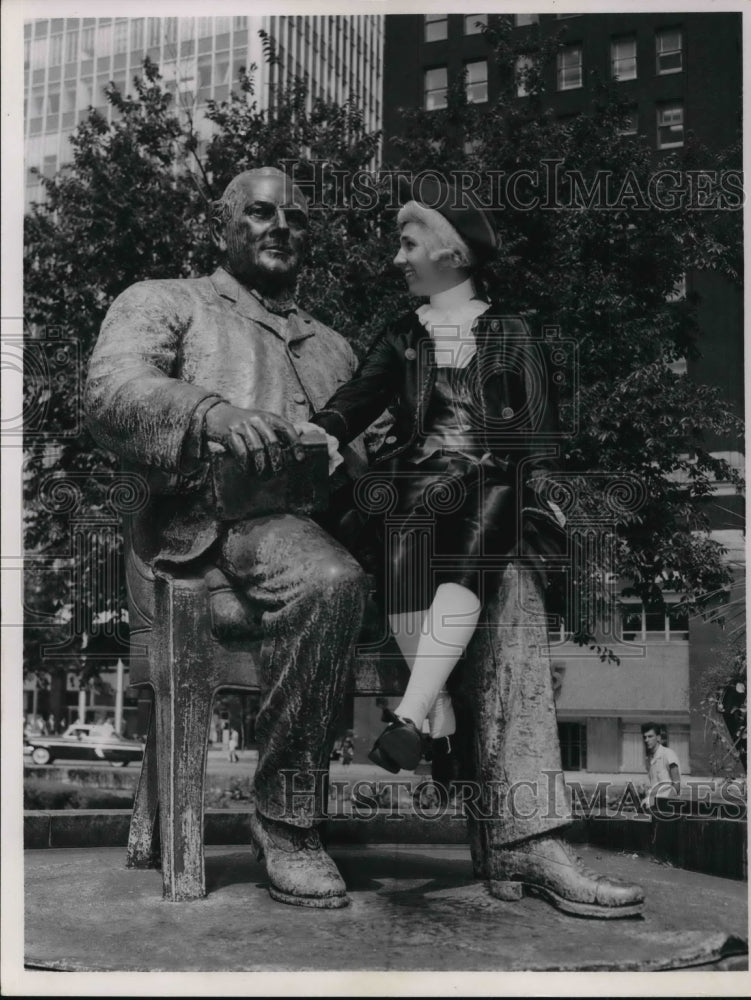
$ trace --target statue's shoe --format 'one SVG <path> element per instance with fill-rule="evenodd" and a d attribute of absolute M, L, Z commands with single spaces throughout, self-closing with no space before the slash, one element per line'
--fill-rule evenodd
<path fill-rule="evenodd" d="M 403 719 L 388 709 L 384 709 L 381 717 L 390 723 L 377 739 L 368 756 L 370 760 L 392 773 L 396 773 L 403 768 L 413 771 L 420 762 L 423 752 L 423 738 L 411 719 Z"/>
<path fill-rule="evenodd" d="M 251 834 L 258 851 L 258 860 L 264 859 L 269 880 L 269 893 L 275 900 L 292 905 L 321 908 L 341 908 L 349 904 L 345 884 L 333 861 L 323 848 L 316 828 L 301 828 L 269 819 L 256 811 L 251 814 L 250 823 Z"/>
<path fill-rule="evenodd" d="M 529 839 L 506 849 L 492 849 L 487 859 L 490 893 L 497 898 L 507 900 L 519 900 L 525 891 L 541 897 L 563 912 L 583 917 L 607 919 L 637 916 L 642 912 L 644 904 L 644 891 L 639 885 L 599 874 L 586 868 L 563 840 L 555 836 L 543 836 Z"/>

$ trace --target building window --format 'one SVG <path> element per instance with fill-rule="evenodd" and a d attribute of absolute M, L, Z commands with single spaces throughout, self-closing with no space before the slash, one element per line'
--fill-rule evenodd
<path fill-rule="evenodd" d="M 688 613 L 682 606 L 669 608 L 667 616 L 668 639 L 689 640 L 689 618 Z M 686 364 L 685 359 L 681 359 L 683 364 L 683 370 L 686 371 Z"/>
<path fill-rule="evenodd" d="M 119 21 L 115 24 L 114 39 L 114 50 L 116 54 L 126 52 L 128 48 L 128 33 L 129 25 L 127 21 Z"/>
<path fill-rule="evenodd" d="M 75 84 L 66 87 L 63 93 L 63 112 L 66 113 L 72 112 L 76 110 L 76 97 L 77 97 Z"/>
<path fill-rule="evenodd" d="M 684 141 L 684 129 L 683 106 L 681 102 L 670 102 L 657 108 L 657 148 L 663 149 L 682 146 Z"/>
<path fill-rule="evenodd" d="M 637 45 L 635 36 L 627 36 L 613 39 L 611 43 L 611 75 L 614 80 L 628 80 L 637 78 Z"/>
<path fill-rule="evenodd" d="M 35 38 L 31 47 L 31 68 L 34 70 L 44 68 L 46 64 L 47 44 L 46 38 L 40 39 Z"/>
<path fill-rule="evenodd" d="M 247 28 L 247 16 L 237 16 L 233 18 L 233 26 L 236 31 L 242 30 Z"/>
<path fill-rule="evenodd" d="M 680 29 L 667 29 L 656 33 L 656 74 L 661 75 L 682 71 L 682 33 Z"/>
<path fill-rule="evenodd" d="M 131 26 L 131 49 L 136 50 L 142 49 L 144 44 L 144 18 L 140 18 L 132 21 Z"/>
<path fill-rule="evenodd" d="M 539 14 L 516 14 L 514 17 L 514 26 L 519 27 L 540 22 L 539 21 Z"/>
<path fill-rule="evenodd" d="M 77 30 L 72 32 L 68 32 L 66 36 L 66 49 L 65 62 L 74 62 L 78 57 L 78 34 Z"/>
<path fill-rule="evenodd" d="M 220 86 L 225 85 L 230 83 L 229 75 L 230 69 L 228 59 L 217 60 L 214 78 L 214 86 Z"/>
<path fill-rule="evenodd" d="M 447 107 L 447 67 L 439 67 L 425 71 L 424 79 L 425 105 L 426 110 L 433 110 Z"/>
<path fill-rule="evenodd" d="M 586 724 L 578 722 L 560 722 L 558 726 L 558 730 L 561 755 L 561 762 L 563 770 L 587 770 L 587 741 Z"/>
<path fill-rule="evenodd" d="M 560 91 L 578 88 L 583 85 L 582 58 L 582 48 L 580 44 L 564 46 L 557 54 L 557 89 Z"/>
<path fill-rule="evenodd" d="M 82 28 L 81 35 L 81 57 L 84 59 L 93 58 L 94 48 L 94 28 L 92 27 Z"/>
<path fill-rule="evenodd" d="M 627 642 L 645 643 L 650 642 L 663 642 L 688 639 L 689 633 L 688 615 L 684 607 L 676 605 L 660 606 L 656 603 L 650 607 L 638 604 L 624 605 L 621 608 L 622 639 Z"/>
<path fill-rule="evenodd" d="M 464 16 L 464 35 L 480 34 L 487 26 L 488 14 L 471 14 Z"/>
<path fill-rule="evenodd" d="M 165 18 L 164 31 L 164 39 L 165 45 L 174 45 L 177 40 L 177 23 L 178 19 L 174 17 Z"/>
<path fill-rule="evenodd" d="M 638 133 L 638 113 L 636 109 L 633 109 L 625 114 L 623 123 L 618 131 L 620 135 L 633 135 Z"/>
<path fill-rule="evenodd" d="M 642 614 L 640 606 L 625 606 L 621 612 L 622 637 L 624 641 L 639 641 L 642 636 Z"/>
<path fill-rule="evenodd" d="M 57 155 L 49 155 L 44 157 L 43 161 L 42 172 L 43 176 L 48 179 L 52 179 L 57 171 Z"/>
<path fill-rule="evenodd" d="M 467 100 L 471 103 L 480 103 L 487 102 L 488 98 L 488 67 L 487 60 L 481 60 L 472 62 L 466 64 L 467 78 L 466 88 Z"/>
<path fill-rule="evenodd" d="M 200 38 L 207 37 L 213 34 L 213 18 L 209 17 L 198 18 L 198 37 Z"/>
<path fill-rule="evenodd" d="M 528 74 L 534 65 L 534 61 L 530 56 L 522 55 L 517 57 L 515 64 L 516 92 L 519 97 L 527 96 L 530 92 Z"/>
<path fill-rule="evenodd" d="M 33 90 L 31 96 L 31 118 L 43 117 L 44 112 L 44 106 L 45 102 L 44 97 L 44 91 L 41 87 Z"/>
<path fill-rule="evenodd" d="M 151 48 L 159 47 L 161 38 L 161 19 L 157 18 L 147 18 L 148 30 L 148 47 Z"/>
<path fill-rule="evenodd" d="M 49 60 L 49 65 L 53 66 L 60 65 L 62 61 L 63 43 L 63 34 L 55 34 L 50 37 Z"/>
<path fill-rule="evenodd" d="M 448 38 L 447 37 L 448 18 L 446 14 L 439 14 L 435 15 L 425 15 L 424 28 L 424 38 L 425 42 L 432 42 Z"/>
<path fill-rule="evenodd" d="M 96 45 L 98 58 L 105 57 L 111 55 L 112 43 L 112 25 L 108 24 L 104 25 L 100 24 L 97 31 L 97 38 Z"/>

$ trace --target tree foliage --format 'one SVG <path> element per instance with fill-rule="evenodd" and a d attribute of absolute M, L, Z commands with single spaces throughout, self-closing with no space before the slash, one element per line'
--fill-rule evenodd
<path fill-rule="evenodd" d="M 484 277 L 510 312 L 525 311 L 535 325 L 556 324 L 578 349 L 578 395 L 571 381 L 564 389 L 563 408 L 578 405 L 578 429 L 565 446 L 570 470 L 636 474 L 646 486 L 646 503 L 618 535 L 618 571 L 645 600 L 654 600 L 666 585 L 679 590 L 694 608 L 702 594 L 723 587 L 728 580 L 720 546 L 709 537 L 704 500 L 718 479 L 741 484 L 726 462 L 711 457 L 706 439 L 740 437 L 740 423 L 714 388 L 698 385 L 672 369 L 677 358 L 697 355 L 697 300 L 666 301 L 682 274 L 690 268 L 711 270 L 738 284 L 742 248 L 737 211 L 659 211 L 638 198 L 657 168 L 714 170 L 736 163 L 737 149 L 711 155 L 689 136 L 686 145 L 658 162 L 643 136 L 622 134 L 627 111 L 607 84 L 596 87 L 589 112 L 563 122 L 546 109 L 542 67 L 560 41 L 538 39 L 535 57 L 523 74 L 529 97 L 516 101 L 518 50 L 503 23 L 487 36 L 506 88 L 490 109 L 469 104 L 462 86 L 450 91 L 447 109 L 430 112 L 405 108 L 402 134 L 392 142 L 397 154 L 381 169 L 494 172 L 504 178 L 525 170 L 549 177 L 547 203 L 524 211 L 506 204 L 494 211 L 503 247 Z M 96 636 L 101 619 L 120 621 L 125 603 L 121 586 L 97 593 L 97 584 L 117 559 L 119 536 L 108 529 L 76 583 L 52 559 L 66 554 L 71 532 L 71 510 L 40 503 L 49 475 L 81 477 L 78 513 L 91 516 L 92 532 L 103 509 L 98 490 L 116 468 L 113 458 L 99 450 L 84 429 L 73 435 L 81 377 L 107 307 L 121 290 L 142 279 L 207 274 L 217 263 L 206 225 L 209 205 L 235 173 L 259 165 L 294 166 L 299 181 L 321 180 L 320 161 L 328 163 L 311 223 L 311 251 L 298 285 L 301 304 L 347 336 L 360 351 L 410 302 L 394 266 L 394 212 L 383 189 L 367 211 L 354 198 L 351 177 L 374 162 L 381 136 L 368 133 L 358 105 L 315 101 L 308 112 L 302 82 L 275 94 L 272 106 L 264 109 L 254 95 L 252 66 L 227 101 L 209 103 L 205 113 L 214 132 L 204 149 L 192 119 L 179 113 L 154 64 L 147 60 L 130 97 L 108 87 L 111 123 L 92 108 L 72 136 L 73 162 L 44 183 L 46 199 L 26 216 L 26 323 L 39 339 L 58 329 L 78 345 L 82 367 L 63 384 L 28 377 L 26 402 L 44 410 L 43 434 L 26 437 L 26 549 L 47 561 L 27 574 L 27 601 L 54 632 L 54 621 L 78 622 L 70 650 L 81 657 L 85 636 Z M 576 192 L 592 192 L 607 173 L 622 196 L 615 208 L 576 206 Z M 28 668 L 49 668 L 39 660 L 40 625 L 29 633 Z"/>

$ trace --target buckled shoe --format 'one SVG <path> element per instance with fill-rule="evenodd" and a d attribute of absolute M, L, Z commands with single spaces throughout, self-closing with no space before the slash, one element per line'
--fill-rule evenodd
<path fill-rule="evenodd" d="M 421 733 L 410 719 L 403 719 L 388 709 L 383 709 L 382 720 L 390 723 L 377 739 L 368 756 L 370 760 L 392 773 L 397 773 L 402 768 L 414 770 L 420 762 L 423 752 L 423 741 Z"/>
<path fill-rule="evenodd" d="M 301 828 L 267 818 L 256 811 L 251 814 L 250 823 L 251 835 L 257 849 L 257 860 L 264 859 L 269 880 L 269 893 L 273 899 L 291 905 L 320 908 L 341 908 L 349 904 L 345 883 L 333 861 L 323 848 L 317 828 Z"/>
<path fill-rule="evenodd" d="M 644 904 L 644 891 L 638 885 L 597 873 L 586 868 L 562 839 L 554 836 L 534 837 L 505 849 L 491 849 L 487 857 L 488 884 L 491 895 L 502 900 L 520 900 L 525 891 L 542 898 L 563 912 L 582 917 L 608 919 L 636 916 L 642 912 Z"/>

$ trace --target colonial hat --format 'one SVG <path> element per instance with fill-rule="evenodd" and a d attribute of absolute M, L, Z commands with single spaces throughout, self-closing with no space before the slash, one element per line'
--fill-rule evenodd
<path fill-rule="evenodd" d="M 476 198 L 473 192 L 461 191 L 454 185 L 448 182 L 436 172 L 425 171 L 410 178 L 400 175 L 398 179 L 398 190 L 401 203 L 415 201 L 420 205 L 438 212 L 451 225 L 480 260 L 486 260 L 494 255 L 499 245 L 499 239 L 487 213 L 475 204 Z"/>

